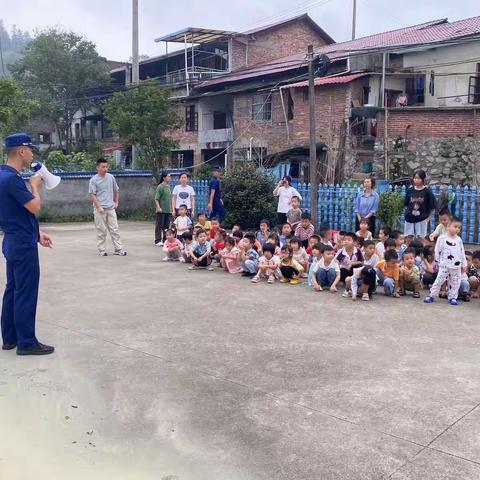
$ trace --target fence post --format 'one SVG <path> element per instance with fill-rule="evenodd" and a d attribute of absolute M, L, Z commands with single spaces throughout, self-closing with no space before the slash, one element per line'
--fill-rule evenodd
<path fill-rule="evenodd" d="M 322 189 L 322 187 L 320 183 L 317 186 L 317 225 L 315 225 L 315 229 L 318 229 L 320 226 L 322 222 L 321 209 L 320 197 Z"/>
<path fill-rule="evenodd" d="M 405 209 L 402 209 L 402 212 L 400 218 L 401 226 L 401 230 L 403 230 L 403 228 L 405 220 Z M 401 188 L 401 194 L 404 199 L 406 195 L 406 187 L 404 184 Z"/>
<path fill-rule="evenodd" d="M 318 203 L 318 211 L 319 225 L 324 222 L 324 189 L 323 184 L 319 183 Z"/>
<path fill-rule="evenodd" d="M 469 237 L 468 239 L 469 243 L 473 243 L 475 239 L 475 225 L 476 217 L 475 219 L 477 208 L 476 210 L 477 194 L 477 186 L 472 186 L 471 189 L 471 194 L 470 196 L 471 200 L 470 205 L 470 214 L 469 233 Z M 480 226 L 480 218 L 479 220 L 479 228 Z M 480 243 L 480 236 L 478 240 Z"/>
<path fill-rule="evenodd" d="M 434 212 L 431 217 L 430 222 L 430 231 L 434 231 L 436 227 L 436 210 L 434 210 Z M 435 202 L 437 201 L 439 193 L 439 186 L 437 185 L 433 185 L 431 188 L 433 196 L 434 196 Z"/>
<path fill-rule="evenodd" d="M 333 221 L 333 190 L 332 185 L 328 185 L 328 221 L 331 228 L 334 228 Z"/>
<path fill-rule="evenodd" d="M 467 222 L 468 218 L 467 214 L 468 204 L 469 190 L 467 186 L 465 186 L 463 190 L 463 202 L 462 223 L 462 232 L 461 236 L 463 241 L 466 242 L 467 240 Z"/>
<path fill-rule="evenodd" d="M 455 209 L 455 216 L 458 218 L 460 218 L 460 206 L 462 193 L 461 191 L 461 187 L 459 186 L 458 185 L 455 189 L 455 196 L 456 200 Z"/>

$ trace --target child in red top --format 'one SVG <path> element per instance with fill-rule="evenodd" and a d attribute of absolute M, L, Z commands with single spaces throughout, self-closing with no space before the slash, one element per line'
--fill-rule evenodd
<path fill-rule="evenodd" d="M 214 240 L 217 232 L 222 229 L 221 225 L 220 224 L 219 217 L 213 217 L 211 220 L 211 228 L 209 232 L 209 236 L 210 240 Z"/>
<path fill-rule="evenodd" d="M 164 243 L 163 250 L 168 254 L 163 260 L 164 262 L 169 261 L 180 261 L 181 255 L 183 249 L 183 245 L 181 241 L 177 239 L 173 230 L 170 229 L 166 231 L 166 239 Z"/>

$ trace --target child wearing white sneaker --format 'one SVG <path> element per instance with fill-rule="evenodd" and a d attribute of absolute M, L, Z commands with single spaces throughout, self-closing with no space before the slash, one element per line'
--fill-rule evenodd
<path fill-rule="evenodd" d="M 166 231 L 166 237 L 163 248 L 167 255 L 163 260 L 164 262 L 171 261 L 180 261 L 183 249 L 183 245 L 180 240 L 175 237 L 175 232 L 170 229 Z"/>
<path fill-rule="evenodd" d="M 252 283 L 257 283 L 263 278 L 267 278 L 267 283 L 272 284 L 275 282 L 275 279 L 280 277 L 280 270 L 279 272 L 280 261 L 279 257 L 275 255 L 275 245 L 272 243 L 266 243 L 263 247 L 263 255 L 259 258 L 258 273 L 251 279 Z"/>

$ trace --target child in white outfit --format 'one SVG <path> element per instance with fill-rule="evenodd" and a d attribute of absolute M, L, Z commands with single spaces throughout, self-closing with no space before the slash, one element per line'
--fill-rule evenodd
<path fill-rule="evenodd" d="M 447 234 L 439 236 L 435 248 L 435 258 L 439 265 L 439 269 L 437 277 L 430 290 L 430 295 L 425 298 L 425 303 L 433 303 L 435 298 L 439 295 L 441 286 L 447 281 L 448 287 L 448 300 L 451 305 L 458 305 L 457 299 L 460 285 L 462 272 L 466 269 L 467 263 L 463 243 L 459 235 L 461 228 L 461 223 L 459 219 L 452 218 L 447 228 Z"/>

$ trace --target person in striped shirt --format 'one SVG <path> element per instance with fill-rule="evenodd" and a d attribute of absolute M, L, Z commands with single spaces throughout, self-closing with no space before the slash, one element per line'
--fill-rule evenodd
<path fill-rule="evenodd" d="M 311 217 L 309 213 L 305 212 L 301 214 L 301 219 L 299 224 L 295 230 L 295 237 L 298 237 L 301 241 L 304 248 L 308 247 L 308 241 L 311 236 L 314 235 L 314 227 L 311 221 Z"/>

